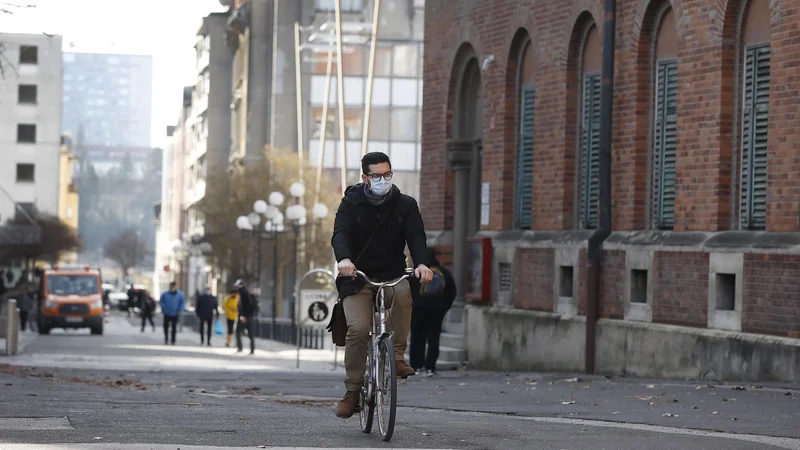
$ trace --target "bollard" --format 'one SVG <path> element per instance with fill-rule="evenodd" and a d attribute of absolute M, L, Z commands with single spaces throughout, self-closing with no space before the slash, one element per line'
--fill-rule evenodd
<path fill-rule="evenodd" d="M 18 351 L 19 316 L 19 310 L 17 307 L 17 301 L 14 299 L 9 299 L 7 306 L 7 319 L 6 342 L 6 356 L 13 356 L 17 355 Z"/>

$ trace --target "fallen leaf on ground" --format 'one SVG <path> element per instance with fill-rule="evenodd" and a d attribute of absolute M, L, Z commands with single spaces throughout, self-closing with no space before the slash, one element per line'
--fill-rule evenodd
<path fill-rule="evenodd" d="M 721 414 L 717 411 L 714 411 L 713 410 L 712 415 L 718 415 Z"/>
<path fill-rule="evenodd" d="M 576 377 L 577 378 L 570 378 L 563 381 L 567 382 L 579 382 L 583 381 L 581 379 Z"/>
<path fill-rule="evenodd" d="M 677 414 L 670 413 L 666 413 L 661 416 L 663 417 L 679 417 L 679 415 Z"/>
<path fill-rule="evenodd" d="M 783 395 L 788 396 L 793 396 L 793 393 L 791 392 L 787 392 Z"/>
<path fill-rule="evenodd" d="M 649 406 L 656 406 L 660 403 L 656 402 L 651 402 L 650 401 Z"/>
<path fill-rule="evenodd" d="M 695 406 L 693 406 L 692 409 L 697 410 L 699 410 L 699 407 Z"/>
<path fill-rule="evenodd" d="M 650 396 L 636 395 L 634 398 L 645 401 L 648 401 L 654 398 L 654 396 Z"/>
<path fill-rule="evenodd" d="M 101 440 L 104 438 L 100 437 L 95 437 L 92 439 L 97 440 Z"/>
<path fill-rule="evenodd" d="M 655 389 L 655 385 L 651 384 L 650 384 L 646 386 L 646 388 L 651 389 Z"/>
<path fill-rule="evenodd" d="M 741 386 L 736 386 L 732 387 L 732 390 L 739 391 L 745 391 L 746 389 L 745 387 Z"/>
<path fill-rule="evenodd" d="M 564 405 L 571 405 L 576 403 L 576 401 L 562 401 L 561 404 Z"/>
<path fill-rule="evenodd" d="M 425 436 L 431 436 L 431 433 L 427 432 L 423 432 L 422 435 Z"/>

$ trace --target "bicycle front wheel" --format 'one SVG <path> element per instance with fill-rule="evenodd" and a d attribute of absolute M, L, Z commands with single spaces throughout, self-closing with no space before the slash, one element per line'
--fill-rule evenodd
<path fill-rule="evenodd" d="M 394 430 L 397 402 L 397 390 L 396 365 L 393 342 L 391 338 L 388 337 L 380 342 L 379 352 L 377 389 L 376 393 L 378 426 L 384 441 L 388 442 L 391 438 Z"/>

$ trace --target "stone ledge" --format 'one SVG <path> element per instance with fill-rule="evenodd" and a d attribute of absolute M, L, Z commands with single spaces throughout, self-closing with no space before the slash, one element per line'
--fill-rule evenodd
<path fill-rule="evenodd" d="M 597 372 L 602 374 L 681 379 L 800 382 L 800 339 L 796 339 L 746 333 L 607 319 L 600 319 L 597 326 Z M 585 316 L 566 317 L 551 313 L 469 305 L 465 312 L 465 346 L 471 365 L 478 369 L 497 370 L 584 372 Z"/>

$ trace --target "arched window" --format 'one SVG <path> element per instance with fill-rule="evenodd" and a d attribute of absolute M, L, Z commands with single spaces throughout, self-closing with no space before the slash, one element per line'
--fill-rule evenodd
<path fill-rule="evenodd" d="M 767 197 L 768 132 L 770 76 L 770 21 L 769 0 L 751 0 L 742 23 L 741 34 L 742 56 L 740 62 L 743 72 L 742 77 L 741 108 L 742 112 L 740 146 L 740 226 L 744 229 L 764 229 L 766 225 Z"/>
<path fill-rule="evenodd" d="M 672 229 L 674 225 L 674 210 L 676 191 L 676 177 L 677 125 L 678 55 L 676 29 L 673 9 L 669 8 L 663 13 L 658 24 L 655 42 L 653 71 L 654 85 L 654 94 L 652 116 L 652 165 L 653 227 L 661 229 Z"/>
<path fill-rule="evenodd" d="M 580 216 L 580 227 L 588 229 L 597 228 L 598 215 L 599 183 L 600 112 L 601 92 L 602 44 L 597 27 L 592 23 L 589 27 L 583 42 L 580 73 L 582 78 L 581 100 L 582 104 L 581 123 L 580 182 Z"/>
<path fill-rule="evenodd" d="M 530 229 L 532 225 L 534 150 L 535 84 L 536 60 L 535 50 L 530 39 L 526 36 L 519 51 L 519 60 L 516 88 L 518 135 L 517 133 L 516 158 L 514 223 L 516 228 L 525 229 Z"/>

